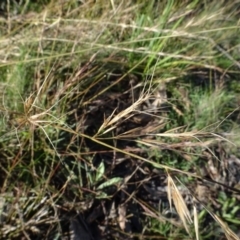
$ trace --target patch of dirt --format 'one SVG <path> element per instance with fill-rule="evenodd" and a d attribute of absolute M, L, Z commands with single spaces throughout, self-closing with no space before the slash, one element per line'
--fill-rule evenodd
<path fill-rule="evenodd" d="M 81 225 L 82 220 L 86 226 L 97 225 L 99 235 L 97 237 L 90 236 L 92 231 L 90 227 L 86 230 L 89 234 L 89 239 L 139 239 L 144 230 L 144 226 L 148 224 L 146 216 L 153 216 L 157 219 L 161 219 L 158 214 L 159 205 L 164 206 L 165 210 L 169 208 L 169 204 L 167 194 L 166 172 L 162 170 L 157 170 L 152 166 L 126 155 L 113 151 L 102 145 L 88 139 L 81 139 L 81 152 L 86 150 L 94 156 L 89 164 L 96 170 L 102 161 L 105 166 L 105 179 L 110 179 L 116 177 L 120 177 L 124 179 L 121 185 L 105 188 L 104 190 L 110 198 L 103 200 L 94 199 L 90 206 L 81 212 L 81 222 L 77 213 L 75 221 Z M 89 103 L 82 107 L 79 103 L 79 95 L 74 96 L 68 110 L 71 114 L 68 117 L 68 124 L 81 121 L 82 125 L 78 129 L 89 136 L 94 136 L 97 132 L 104 120 L 111 116 L 113 112 L 115 116 L 132 105 L 134 100 L 139 98 L 143 84 L 142 79 L 129 73 L 123 77 L 126 71 L 122 70 L 113 70 L 106 67 L 105 79 L 95 85 L 81 100 L 81 102 Z M 220 165 L 217 159 L 206 153 L 203 157 L 205 171 L 202 176 L 205 180 L 192 182 L 188 187 L 189 189 L 179 188 L 182 195 L 189 206 L 194 202 L 192 195 L 193 194 L 204 204 L 208 205 L 211 201 L 211 209 L 215 212 L 219 212 L 222 205 L 218 202 L 218 191 L 228 192 L 228 194 L 233 194 L 230 188 L 239 182 L 238 177 L 226 173 L 226 169 L 231 169 L 225 164 L 230 164 L 229 156 L 225 156 L 223 161 Z M 137 129 L 136 134 L 144 135 L 144 129 L 161 120 L 153 115 L 141 112 L 147 108 L 151 114 L 154 108 L 149 102 L 143 102 L 136 110 L 133 116 L 120 120 L 117 125 L 108 136 L 117 136 L 132 129 Z M 103 142 L 120 149 L 138 154 L 143 157 L 147 157 L 147 152 L 138 146 L 133 140 L 127 139 L 113 139 L 103 140 Z M 95 191 L 93 186 L 85 189 L 79 187 L 83 193 L 83 199 L 75 200 L 84 203 L 90 197 L 88 192 Z M 177 226 L 182 226 L 176 213 L 171 212 L 172 222 Z M 165 107 L 158 115 L 164 117 L 166 116 L 164 109 L 166 109 L 166 104 Z M 113 86 L 99 95 L 103 89 L 111 85 Z M 197 201 L 199 211 L 204 208 Z M 220 151 L 214 145 L 212 151 Z M 146 231 L 144 236 L 152 237 Z M 65 139 L 71 139 L 73 136 L 66 136 Z M 70 146 L 65 141 L 62 145 Z M 72 150 L 73 151 L 79 146 L 75 145 Z M 208 180 L 214 181 L 210 186 Z M 163 218 L 169 216 L 169 213 L 161 217 Z M 62 152 L 67 152 L 67 149 L 61 149 Z M 71 192 L 71 184 L 68 191 Z M 224 184 L 219 186 L 218 182 Z M 218 153 L 222 157 L 225 155 Z M 194 168 L 190 171 L 195 172 Z M 153 103 L 156 98 L 150 102 Z M 76 161 L 82 161 L 81 158 Z M 159 107 L 163 107 L 165 103 Z"/>

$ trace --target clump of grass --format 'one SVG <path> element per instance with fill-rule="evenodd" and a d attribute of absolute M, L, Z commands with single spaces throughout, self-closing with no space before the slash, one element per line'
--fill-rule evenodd
<path fill-rule="evenodd" d="M 234 222 L 229 228 L 223 220 L 230 210 L 233 217 L 237 217 L 239 213 L 232 210 L 234 194 L 239 194 L 235 177 L 227 184 L 230 167 L 223 158 L 223 148 L 230 149 L 237 139 L 227 136 L 233 123 L 232 113 L 238 111 L 234 90 L 228 95 L 225 74 L 238 70 L 236 33 L 238 28 L 237 13 L 233 4 L 224 5 L 216 2 L 186 1 L 136 2 L 100 1 L 96 3 L 71 1 L 63 2 L 47 1 L 42 4 L 34 5 L 28 2 L 20 8 L 16 18 L 11 11 L 11 6 L 7 5 L 7 17 L 2 20 L 2 36 L 0 40 L 3 44 L 0 50 L 0 69 L 2 73 L 1 126 L 1 195 L 2 201 L 1 214 L 2 237 L 12 239 L 22 237 L 29 239 L 36 237 L 40 239 L 59 238 L 66 232 L 64 223 L 67 218 L 70 226 L 76 219 L 78 226 L 97 224 L 104 229 L 110 225 L 110 235 L 119 239 L 130 236 L 150 238 L 155 233 L 165 237 L 179 238 L 188 235 L 196 239 L 207 238 L 204 226 L 209 219 L 206 214 L 201 214 L 205 209 L 218 224 L 218 238 L 225 234 L 227 238 L 238 239 L 237 235 L 233 233 Z M 193 189 L 201 184 L 210 188 L 209 206 L 205 206 Z M 225 192 L 230 203 L 222 213 L 217 210 L 225 203 L 215 197 L 218 188 Z M 163 214 L 157 207 L 161 203 L 175 213 L 175 220 Z M 134 222 L 140 226 L 134 233 Z M 160 221 L 167 228 L 157 226 Z M 144 223 L 148 226 L 145 234 Z M 102 230 L 103 238 L 107 231 Z M 38 10 L 29 14 L 29 10 Z"/>

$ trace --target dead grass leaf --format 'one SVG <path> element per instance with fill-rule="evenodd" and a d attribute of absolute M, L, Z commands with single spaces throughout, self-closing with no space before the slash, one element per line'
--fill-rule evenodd
<path fill-rule="evenodd" d="M 212 216 L 219 224 L 224 231 L 225 235 L 228 240 L 239 240 L 239 237 L 229 228 L 227 224 L 220 219 L 217 215 L 209 211 L 208 211 Z"/>
<path fill-rule="evenodd" d="M 174 204 L 174 205 L 179 216 L 187 232 L 190 234 L 188 224 L 191 224 L 192 222 L 191 216 L 189 211 L 187 207 L 183 198 L 180 193 L 171 176 L 168 173 L 167 182 L 168 186 L 167 191 L 170 208 L 172 211 L 172 199 Z"/>
<path fill-rule="evenodd" d="M 118 215 L 119 213 L 118 219 L 119 225 L 122 231 L 123 230 L 124 232 L 125 228 L 127 219 L 126 218 L 126 208 L 125 204 L 121 204 L 120 206 L 119 204 L 118 211 Z"/>

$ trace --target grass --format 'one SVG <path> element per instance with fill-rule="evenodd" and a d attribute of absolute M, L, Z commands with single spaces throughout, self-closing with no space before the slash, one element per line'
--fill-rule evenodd
<path fill-rule="evenodd" d="M 11 3 L 7 1 L 2 6 L 4 16 L 0 19 L 1 45 L 0 51 L 1 95 L 0 183 L 1 188 L 0 205 L 1 239 L 64 239 L 70 239 L 69 232 L 79 238 L 96 239 L 95 233 L 105 239 L 239 239 L 239 152 L 239 106 L 238 102 L 239 46 L 238 36 L 239 28 L 237 1 L 225 4 L 214 1 L 151 1 L 145 4 L 141 1 L 67 1 L 50 1 Z"/>

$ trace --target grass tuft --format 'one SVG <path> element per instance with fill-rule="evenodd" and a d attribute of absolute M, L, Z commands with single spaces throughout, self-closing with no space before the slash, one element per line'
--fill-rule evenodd
<path fill-rule="evenodd" d="M 133 239 L 239 239 L 239 143 L 239 90 L 238 83 L 239 67 L 239 40 L 238 1 L 226 3 L 215 1 L 124 1 L 111 0 L 107 1 L 57 1 L 46 0 L 35 2 L 29 1 L 7 1 L 0 4 L 0 120 L 0 229 L 0 239 L 7 239 Z"/>

